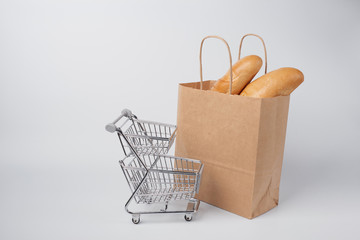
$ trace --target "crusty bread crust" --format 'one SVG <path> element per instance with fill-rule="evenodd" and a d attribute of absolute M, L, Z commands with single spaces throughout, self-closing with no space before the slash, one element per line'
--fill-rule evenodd
<path fill-rule="evenodd" d="M 242 96 L 246 96 L 262 98 L 291 95 L 289 94 L 294 91 L 304 80 L 304 76 L 302 72 L 295 68 L 285 67 L 286 68 L 281 68 L 266 74 L 260 77 L 249 84 L 245 88 L 240 95 Z"/>
<path fill-rule="evenodd" d="M 232 87 L 232 94 L 238 95 L 244 88 L 254 77 L 260 69 L 262 65 L 262 59 L 255 55 L 251 55 L 244 57 L 237 61 L 232 67 L 233 80 Z M 229 93 L 230 73 L 230 69 L 223 77 L 218 80 L 212 88 L 211 91 L 215 91 L 223 93 Z"/>

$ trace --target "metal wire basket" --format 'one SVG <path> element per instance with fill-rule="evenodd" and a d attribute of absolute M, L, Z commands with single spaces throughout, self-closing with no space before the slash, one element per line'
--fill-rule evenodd
<path fill-rule="evenodd" d="M 131 113 L 131 111 L 126 109 L 122 111 L 122 115 L 113 123 L 107 125 L 106 128 L 108 131 L 113 132 L 117 130 L 126 129 L 123 131 L 118 131 L 119 138 L 124 151 L 126 156 L 130 153 L 125 149 L 130 148 L 134 154 L 134 152 L 141 154 L 155 154 L 159 153 L 166 154 L 171 147 L 175 139 L 176 135 L 176 126 L 174 125 L 150 121 L 141 120 Z M 120 127 L 116 127 L 115 123 L 120 120 L 122 116 L 128 117 L 127 118 Z M 121 137 L 122 136 L 125 138 L 128 144 L 124 143 Z"/>
<path fill-rule="evenodd" d="M 149 121 L 140 120 L 134 117 L 132 120 L 132 124 L 124 131 L 124 135 L 132 145 L 134 149 L 138 152 L 145 152 L 149 154 L 154 153 L 167 153 L 171 147 L 174 141 L 176 134 L 176 126 L 172 125 Z"/>
<path fill-rule="evenodd" d="M 194 197 L 195 193 L 199 191 L 200 176 L 203 166 L 200 161 L 165 155 L 146 155 L 141 158 L 146 160 L 145 165 L 148 171 L 144 171 L 142 164 L 136 156 L 127 157 L 123 160 L 120 163 L 130 187 L 134 191 L 137 189 L 134 196 L 136 202 L 141 203 L 146 203 L 165 202 L 173 200 L 188 200 Z M 142 183 L 140 187 L 138 186 Z"/>
<path fill-rule="evenodd" d="M 194 198 L 199 189 L 203 165 L 199 160 L 190 159 L 166 155 L 173 143 L 176 135 L 176 126 L 172 125 L 149 121 L 140 120 L 128 110 L 123 110 L 121 116 L 111 123 L 106 126 L 106 130 L 110 132 L 117 132 L 122 147 L 125 155 L 124 159 L 119 162 L 131 190 L 132 194 L 125 206 L 126 211 L 132 215 L 132 221 L 136 224 L 140 222 L 140 214 L 159 213 L 185 213 L 185 220 L 190 221 L 193 215 L 198 209 L 200 201 Z M 134 211 L 129 210 L 129 205 L 133 200 L 137 204 L 163 204 L 162 209 Z M 168 204 L 172 202 L 184 200 L 188 202 L 186 209 L 182 209 L 168 210 Z M 118 128 L 115 124 L 124 117 L 127 119 Z"/>

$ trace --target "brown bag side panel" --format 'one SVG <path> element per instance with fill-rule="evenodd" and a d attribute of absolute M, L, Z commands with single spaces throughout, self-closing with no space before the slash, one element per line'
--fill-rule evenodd
<path fill-rule="evenodd" d="M 226 167 L 246 171 L 255 172 L 255 162 L 257 151 L 259 124 L 259 120 L 261 100 L 259 99 L 224 94 L 216 92 L 195 89 L 184 85 L 179 86 L 178 106 L 177 123 L 176 152 L 185 155 L 182 157 L 188 157 L 202 160 Z"/>
<path fill-rule="evenodd" d="M 241 172 L 219 166 L 206 162 L 204 167 L 199 194 L 197 198 L 205 202 L 231 212 L 250 219 L 252 215 L 251 208 L 251 197 L 253 192 L 254 174 L 247 172 Z"/>
<path fill-rule="evenodd" d="M 279 188 L 281 172 L 283 157 L 287 124 L 289 103 L 290 96 L 282 96 L 284 97 L 268 98 L 262 99 L 261 107 L 260 122 L 259 139 L 256 166 L 255 180 L 253 202 L 252 208 L 253 213 L 252 217 L 255 217 L 266 212 L 267 211 L 278 205 L 279 195 Z"/>
<path fill-rule="evenodd" d="M 253 195 L 260 118 L 261 99 L 223 94 L 206 90 L 210 88 L 212 82 L 206 81 L 203 86 L 205 90 L 198 90 L 199 83 L 179 84 L 177 131 L 175 154 L 176 156 L 192 158 L 201 160 L 204 164 L 204 170 L 201 182 L 199 198 L 206 202 L 248 218 L 251 216 L 251 206 Z"/>

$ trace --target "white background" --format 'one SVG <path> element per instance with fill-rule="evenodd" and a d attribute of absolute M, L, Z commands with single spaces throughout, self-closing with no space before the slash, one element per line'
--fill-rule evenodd
<path fill-rule="evenodd" d="M 153 239 L 169 236 L 173 239 L 235 237 L 246 239 L 359 239 L 360 189 L 359 118 L 360 6 L 358 1 L 239 1 L 83 1 L 76 0 L 40 1 L 16 1 L 0 1 L 0 239 Z M 207 35 L 220 35 L 229 41 L 235 61 L 237 55 L 239 40 L 246 33 L 259 33 L 267 43 L 269 71 L 288 66 L 300 69 L 305 74 L 305 81 L 291 96 L 285 152 L 278 207 L 259 217 L 249 220 L 206 204 L 201 205 L 196 219 L 188 224 L 181 215 L 143 216 L 141 224 L 135 226 L 123 207 L 130 193 L 117 161 L 121 158 L 120 146 L 115 136 L 105 132 L 104 125 L 118 116 L 123 108 L 128 108 L 142 118 L 172 123 L 176 123 L 177 98 L 177 83 L 199 81 L 199 48 L 201 39 Z M 228 69 L 226 50 L 221 42 L 209 39 L 204 48 L 204 79 L 219 79 Z M 260 41 L 250 37 L 244 44 L 244 55 L 253 54 L 263 55 Z"/>

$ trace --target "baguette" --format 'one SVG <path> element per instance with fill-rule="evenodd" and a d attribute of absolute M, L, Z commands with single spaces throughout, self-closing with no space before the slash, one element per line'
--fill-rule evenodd
<path fill-rule="evenodd" d="M 232 94 L 238 95 L 244 88 L 254 77 L 260 69 L 262 65 L 262 59 L 255 55 L 251 55 L 240 59 L 232 66 L 233 81 L 232 84 Z M 220 78 L 210 90 L 215 91 L 222 93 L 229 93 L 230 74 L 230 70 L 221 78 Z"/>
<path fill-rule="evenodd" d="M 295 68 L 285 67 L 286 68 L 281 68 L 266 74 L 260 77 L 249 84 L 245 88 L 240 95 L 243 96 L 248 96 L 253 97 L 264 98 L 290 95 L 290 93 L 294 91 L 304 80 L 304 76 L 302 72 Z"/>

